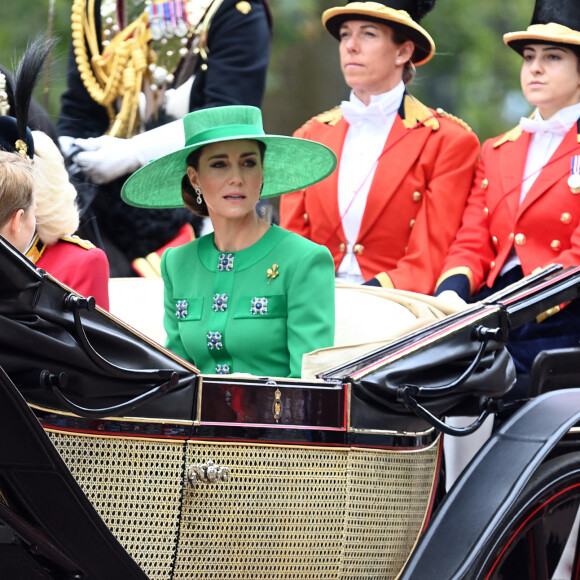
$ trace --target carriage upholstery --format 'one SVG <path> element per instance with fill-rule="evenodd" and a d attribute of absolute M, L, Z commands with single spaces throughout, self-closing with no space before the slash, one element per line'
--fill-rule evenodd
<path fill-rule="evenodd" d="M 316 374 L 345 361 L 350 360 L 379 348 L 394 339 L 432 323 L 458 311 L 461 307 L 451 305 L 436 298 L 411 292 L 367 286 L 349 285 L 338 285 L 336 291 L 335 346 L 310 353 L 304 356 L 302 378 L 312 380 Z M 163 281 L 159 278 L 111 278 L 109 283 L 110 301 L 110 312 L 134 328 L 163 345 L 166 336 L 163 326 Z"/>

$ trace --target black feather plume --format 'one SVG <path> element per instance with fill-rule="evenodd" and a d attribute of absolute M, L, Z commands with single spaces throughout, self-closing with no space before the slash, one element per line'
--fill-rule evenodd
<path fill-rule="evenodd" d="M 18 133 L 23 140 L 26 135 L 27 131 L 28 114 L 33 92 L 38 80 L 43 66 L 56 41 L 40 36 L 32 41 L 27 47 L 19 62 L 15 75 L 14 90 L 14 108 L 10 113 L 17 119 Z"/>
<path fill-rule="evenodd" d="M 436 0 L 417 0 L 417 22 L 419 22 L 426 14 L 432 10 L 435 4 Z"/>

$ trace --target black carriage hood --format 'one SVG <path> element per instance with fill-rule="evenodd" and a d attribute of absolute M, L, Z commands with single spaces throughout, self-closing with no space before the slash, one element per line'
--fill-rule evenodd
<path fill-rule="evenodd" d="M 62 408 L 62 401 L 57 404 L 59 392 L 74 404 L 87 410 L 86 416 L 130 415 L 138 407 L 138 415 L 191 421 L 194 411 L 195 393 L 199 375 L 195 368 L 123 323 L 105 311 L 95 306 L 92 298 L 85 299 L 35 266 L 0 235 L 0 364 L 29 402 L 50 407 Z"/>
<path fill-rule="evenodd" d="M 0 365 L 30 403 L 53 408 L 65 408 L 87 417 L 132 416 L 194 421 L 200 377 L 197 369 L 95 305 L 93 300 L 83 298 L 35 266 L 0 236 Z M 551 307 L 577 297 L 580 293 L 580 267 L 566 270 L 555 266 L 470 308 L 403 337 L 378 350 L 322 373 L 319 378 L 331 383 L 351 383 L 351 428 L 385 429 L 385 413 L 390 417 L 390 428 L 407 431 L 427 427 L 423 409 L 439 418 L 451 411 L 461 414 L 478 413 L 483 396 L 490 400 L 501 398 L 513 384 L 515 376 L 513 364 L 505 348 L 510 328 L 525 323 Z M 418 424 L 409 429 L 409 417 L 419 418 Z"/>

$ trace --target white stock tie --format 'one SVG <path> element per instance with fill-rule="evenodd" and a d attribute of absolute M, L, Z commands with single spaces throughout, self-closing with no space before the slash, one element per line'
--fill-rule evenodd
<path fill-rule="evenodd" d="M 360 106 L 349 101 L 343 101 L 340 106 L 344 119 L 351 125 L 355 125 L 364 121 L 385 123 L 385 115 L 378 104 L 372 103 L 368 106 Z"/>
<path fill-rule="evenodd" d="M 522 117 L 519 123 L 523 130 L 530 133 L 550 133 L 556 135 L 564 135 L 568 132 L 569 128 L 564 125 L 559 119 L 554 119 L 542 120 L 544 119 Z"/>

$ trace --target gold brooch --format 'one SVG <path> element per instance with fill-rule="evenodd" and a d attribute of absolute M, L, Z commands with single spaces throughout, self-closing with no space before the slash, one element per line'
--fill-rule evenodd
<path fill-rule="evenodd" d="M 236 9 L 240 12 L 245 15 L 249 13 L 252 8 L 248 1 L 243 0 L 243 1 L 238 2 L 236 5 Z"/>
<path fill-rule="evenodd" d="M 268 268 L 267 270 L 267 274 L 268 280 L 269 278 L 268 284 L 275 278 L 279 275 L 278 269 L 278 265 L 277 264 L 273 264 L 272 268 Z"/>
<path fill-rule="evenodd" d="M 27 158 L 27 154 L 28 148 L 26 143 L 22 140 L 18 139 L 15 144 L 15 148 L 19 155 L 24 158 Z"/>

